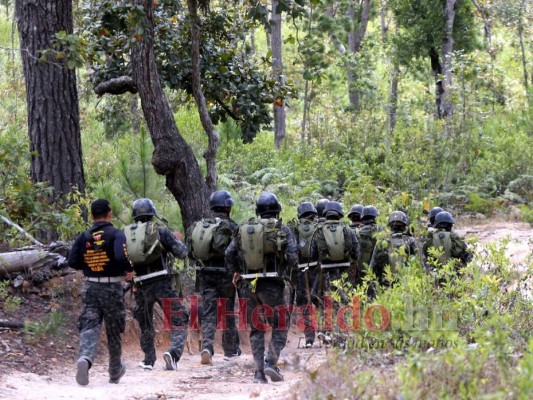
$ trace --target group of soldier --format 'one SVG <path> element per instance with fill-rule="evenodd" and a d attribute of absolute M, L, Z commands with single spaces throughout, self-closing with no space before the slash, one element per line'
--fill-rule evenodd
<path fill-rule="evenodd" d="M 124 229 L 127 234 L 111 225 L 112 212 L 107 200 L 98 199 L 90 205 L 94 224 L 77 238 L 69 255 L 69 266 L 83 271 L 85 278 L 82 293 L 83 310 L 79 319 L 80 342 L 76 380 L 81 385 L 89 384 L 89 372 L 94 360 L 101 324 L 105 321 L 109 358 L 109 382 L 117 384 L 127 369 L 121 359 L 121 334 L 125 328 L 124 279 L 132 281 L 135 300 L 134 316 L 140 327 L 140 344 L 145 356 L 138 366 L 146 370 L 153 369 L 156 359 L 153 315 L 154 305 L 169 299 L 179 299 L 179 293 L 173 286 L 171 257 L 182 259 L 189 257 L 195 266 L 202 304 L 201 325 L 203 337 L 199 363 L 210 366 L 215 352 L 214 342 L 220 311 L 221 298 L 225 308 L 222 339 L 223 361 L 237 360 L 241 353 L 234 309 L 237 296 L 246 300 L 246 317 L 250 327 L 250 343 L 255 364 L 254 383 L 280 382 L 284 379 L 277 365 L 281 351 L 287 343 L 290 302 L 303 310 L 305 347 L 312 347 L 316 338 L 328 343 L 328 332 L 318 331 L 312 316 L 312 307 L 321 308 L 321 300 L 335 289 L 335 283 L 347 278 L 353 286 L 361 285 L 364 275 L 373 272 L 378 283 L 384 286 L 391 285 L 384 272 L 387 266 L 396 271 L 408 262 L 411 256 L 420 256 L 424 264 L 437 253 L 439 263 L 444 264 L 451 260 L 465 264 L 473 257 L 463 240 L 452 231 L 454 220 L 451 214 L 436 206 L 429 211 L 426 235 L 421 243 L 410 234 L 408 217 L 401 210 L 389 214 L 387 231 L 375 222 L 380 212 L 372 205 L 354 205 L 348 213 L 349 224 L 343 223 L 344 213 L 340 203 L 323 198 L 315 203 L 301 202 L 297 210 L 297 219 L 286 225 L 280 221 L 281 205 L 274 193 L 264 192 L 256 199 L 255 217 L 238 224 L 230 217 L 234 201 L 229 191 L 221 190 L 210 195 L 211 214 L 191 225 L 183 242 L 181 235 L 156 222 L 156 208 L 150 199 L 137 199 L 132 206 L 133 224 Z M 189 312 L 184 301 L 172 301 L 170 309 L 171 346 L 163 355 L 166 370 L 176 370 L 186 342 Z M 142 233 L 144 245 L 149 242 L 150 249 L 139 259 L 134 236 Z M 265 350 L 265 324 L 272 328 L 271 341 Z M 272 311 L 262 313 L 257 324 L 259 308 Z M 288 300 L 285 294 L 290 286 L 293 294 Z"/>

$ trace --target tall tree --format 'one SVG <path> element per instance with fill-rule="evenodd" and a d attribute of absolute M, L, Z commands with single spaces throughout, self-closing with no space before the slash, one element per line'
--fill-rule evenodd
<path fill-rule="evenodd" d="M 21 54 L 26 86 L 26 97 L 28 108 L 28 132 L 32 154 L 31 173 L 34 182 L 48 182 L 54 189 L 54 197 L 51 201 L 58 201 L 75 188 L 82 192 L 85 188 L 80 131 L 78 97 L 75 70 L 69 67 L 67 60 L 48 55 L 55 42 L 56 34 L 63 32 L 71 34 L 73 30 L 72 0 L 16 0 L 15 13 L 20 39 Z"/>
<path fill-rule="evenodd" d="M 395 38 L 400 59 L 406 64 L 410 64 L 413 58 L 417 59 L 429 56 L 430 63 L 435 85 L 436 117 L 443 118 L 453 113 L 453 107 L 450 96 L 452 76 L 452 70 L 451 66 L 453 51 L 459 49 L 467 51 L 472 50 L 475 45 L 475 32 L 473 20 L 472 3 L 468 0 L 422 0 L 415 2 L 408 0 L 390 0 L 389 4 L 399 27 L 399 31 Z"/>
<path fill-rule="evenodd" d="M 282 22 L 281 13 L 279 10 L 279 0 L 272 0 L 271 7 L 271 17 L 270 22 L 271 30 L 270 41 L 273 61 L 272 62 L 274 79 L 278 81 L 280 86 L 284 85 L 283 78 L 282 41 Z M 275 141 L 275 147 L 279 149 L 286 135 L 286 115 L 285 102 L 281 99 L 277 99 L 274 103 L 274 119 Z"/>
<path fill-rule="evenodd" d="M 184 227 L 186 228 L 208 211 L 208 189 L 197 160 L 192 149 L 180 134 L 167 98 L 163 90 L 158 71 L 154 50 L 154 0 L 135 0 L 135 4 L 141 7 L 144 11 L 140 16 L 139 25 L 133 29 L 142 29 L 144 35 L 140 36 L 138 31 L 133 32 L 133 37 L 137 37 L 138 41 L 132 50 L 133 80 L 138 90 L 144 115 L 154 146 L 152 163 L 157 173 L 166 176 L 166 185 L 177 201 L 181 210 Z"/>

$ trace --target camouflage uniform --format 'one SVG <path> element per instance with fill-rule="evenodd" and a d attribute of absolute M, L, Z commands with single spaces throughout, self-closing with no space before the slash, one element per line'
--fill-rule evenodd
<path fill-rule="evenodd" d="M 459 263 L 459 265 L 465 265 L 472 260 L 473 254 L 469 251 L 465 242 L 454 232 L 450 232 L 440 228 L 436 228 L 433 232 L 428 234 L 423 244 L 423 252 L 426 259 L 427 260 L 429 256 L 429 248 L 435 246 L 434 239 L 434 235 L 439 235 L 443 237 L 449 235 L 451 244 L 451 248 L 447 250 L 449 253 L 451 258 L 456 259 Z M 444 264 L 448 261 L 448 257 L 445 255 L 441 258 L 440 262 Z"/>
<path fill-rule="evenodd" d="M 179 292 L 172 287 L 172 276 L 167 275 L 160 278 L 154 278 L 137 283 L 134 288 L 135 303 L 134 316 L 138 322 L 141 331 L 140 342 L 141 348 L 145 354 L 144 365 L 153 365 L 156 360 L 156 354 L 154 340 L 155 333 L 153 323 L 153 308 L 156 302 L 163 307 L 162 299 L 176 299 L 180 297 Z M 166 257 L 170 254 L 181 259 L 187 258 L 188 250 L 185 244 L 175 238 L 170 230 L 165 227 L 159 227 L 160 241 L 163 247 L 162 257 L 152 264 L 146 265 L 134 265 L 137 277 L 166 269 L 168 261 Z M 171 346 L 169 351 L 177 362 L 181 357 L 186 341 L 189 318 L 189 312 L 183 301 L 171 301 Z"/>
<path fill-rule="evenodd" d="M 312 344 L 315 339 L 315 335 L 316 321 L 312 321 L 311 316 L 311 306 L 318 307 L 318 298 L 317 293 L 312 291 L 313 285 L 318 274 L 319 268 L 316 262 L 311 262 L 309 258 L 302 255 L 301 249 L 305 246 L 310 246 L 310 243 L 301 243 L 298 230 L 298 224 L 295 224 L 293 230 L 295 237 L 296 243 L 298 243 L 298 272 L 295 292 L 296 304 L 298 310 L 303 309 L 304 332 L 306 344 Z"/>
<path fill-rule="evenodd" d="M 381 285 L 385 286 L 389 286 L 390 282 L 385 281 L 384 272 L 386 265 L 390 265 L 392 269 L 401 267 L 396 265 L 391 265 L 391 251 L 400 251 L 397 249 L 390 249 L 391 244 L 390 244 L 393 239 L 401 241 L 405 250 L 405 258 L 407 259 L 409 256 L 418 254 L 418 247 L 413 237 L 410 236 L 403 232 L 393 232 L 388 240 L 386 240 L 387 244 L 381 247 L 380 244 L 376 245 L 374 251 L 370 264 L 373 271 Z"/>
<path fill-rule="evenodd" d="M 218 312 L 217 299 L 224 299 L 226 303 L 225 310 L 229 313 L 233 313 L 235 305 L 236 291 L 232 281 L 233 271 L 229 271 L 225 264 L 224 255 L 220 258 L 214 257 L 206 262 L 201 263 L 197 260 L 197 277 L 199 281 L 203 310 L 201 322 L 202 332 L 203 336 L 202 349 L 208 349 L 213 356 L 214 352 L 214 342 L 217 325 L 217 316 Z M 236 317 L 230 314 L 226 316 L 224 327 L 222 334 L 222 346 L 225 356 L 232 356 L 240 353 L 240 346 L 239 336 L 236 324 Z M 233 220 L 229 219 L 227 214 L 215 212 L 212 218 L 219 218 L 226 221 L 232 232 L 239 226 Z M 192 227 L 188 232 L 188 239 L 192 234 Z M 189 244 L 189 249 L 193 248 Z M 193 258 L 193 254 L 189 255 Z"/>
<path fill-rule="evenodd" d="M 250 339 L 254 360 L 258 371 L 264 371 L 265 364 L 275 366 L 279 358 L 281 351 L 286 346 L 290 317 L 284 295 L 285 283 L 282 279 L 270 278 L 259 278 L 256 283 L 255 290 L 252 286 L 252 281 L 246 280 L 240 284 L 239 298 L 247 299 L 247 322 L 251 326 Z M 257 322 L 252 320 L 254 309 L 263 305 L 274 308 L 274 316 L 266 318 L 266 322 L 272 327 L 272 336 L 268 351 L 267 357 L 264 359 L 265 347 L 264 339 L 265 331 Z M 281 228 L 286 235 L 287 244 L 284 254 L 285 271 L 288 276 L 297 263 L 297 248 L 295 239 L 290 229 L 282 224 Z M 226 251 L 226 265 L 231 271 L 241 273 L 242 256 L 239 252 L 239 246 L 235 236 Z M 280 264 L 282 260 L 278 260 L 276 255 L 266 255 L 267 270 Z"/>
<path fill-rule="evenodd" d="M 323 255 L 319 253 L 318 243 L 317 243 L 316 234 L 311 244 L 310 253 L 310 259 L 314 261 L 321 261 L 321 271 L 314 283 L 313 290 L 318 290 L 321 296 L 329 295 L 333 289 L 331 282 L 335 280 L 340 279 L 343 273 L 350 273 L 350 267 L 327 268 L 328 264 L 332 264 L 333 262 L 322 260 Z M 351 262 L 356 263 L 359 258 L 359 243 L 355 234 L 352 229 L 348 229 L 347 232 L 351 236 L 352 246 L 349 252 L 349 259 L 345 260 Z M 344 298 L 343 301 L 350 301 L 350 299 Z"/>
<path fill-rule="evenodd" d="M 359 231 L 360 255 L 357 264 L 357 269 L 363 273 L 366 269 L 370 263 L 376 242 L 375 234 L 380 230 L 375 222 L 370 224 L 366 224 L 361 227 Z"/>
<path fill-rule="evenodd" d="M 91 368 L 93 363 L 100 332 L 102 321 L 105 323 L 109 356 L 109 374 L 112 379 L 120 374 L 123 367 L 121 363 L 121 335 L 124 331 L 125 325 L 125 305 L 123 299 L 123 291 L 120 277 L 126 272 L 133 271 L 133 267 L 127 257 L 126 240 L 123 232 L 114 228 L 110 222 L 98 221 L 87 231 L 78 236 L 72 246 L 68 259 L 69 266 L 75 269 L 82 270 L 86 278 L 81 293 L 83 308 L 78 321 L 78 327 L 80 334 L 79 359 L 85 359 Z M 109 282 L 110 278 L 119 281 L 115 282 Z"/>

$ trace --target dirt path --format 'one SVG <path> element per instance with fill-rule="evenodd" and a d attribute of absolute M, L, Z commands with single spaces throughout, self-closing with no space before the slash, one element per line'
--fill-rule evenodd
<path fill-rule="evenodd" d="M 164 363 L 162 359 L 163 347 L 158 348 L 158 360 L 153 371 L 145 371 L 136 366 L 143 357 L 137 346 L 128 345 L 124 350 L 127 372 L 118 385 L 109 383 L 106 364 L 107 360 L 105 354 L 97 357 L 95 365 L 90 371 L 90 384 L 83 388 L 75 382 L 75 365 L 68 359 L 62 368 L 56 359 L 54 370 L 48 375 L 39 375 L 32 373 L 11 372 L 0 377 L 0 399 L 39 399 L 43 400 L 68 399 L 86 400 L 91 399 L 189 399 L 193 398 L 198 400 L 209 399 L 277 399 L 286 398 L 290 392 L 291 386 L 296 383 L 302 372 L 304 361 L 310 359 L 308 365 L 317 365 L 325 360 L 326 351 L 317 347 L 312 349 L 298 349 L 298 336 L 292 334 L 280 360 L 282 370 L 285 378 L 284 382 L 261 385 L 252 383 L 254 365 L 249 349 L 236 361 L 229 362 L 223 361 L 221 353 L 213 356 L 213 366 L 204 366 L 200 364 L 199 354 L 185 354 L 179 362 L 177 371 L 167 371 L 163 369 Z"/>
<path fill-rule="evenodd" d="M 124 354 L 127 370 L 119 385 L 108 383 L 106 352 L 102 348 L 93 368 L 90 372 L 90 384 L 86 387 L 81 387 L 75 383 L 75 364 L 71 357 L 56 357 L 54 350 L 48 353 L 53 355 L 48 361 L 47 375 L 9 370 L 6 364 L 0 365 L 0 399 L 40 399 L 44 400 L 69 399 L 134 399 L 138 400 L 189 399 L 279 399 L 290 398 L 296 384 L 304 375 L 305 368 L 313 370 L 328 357 L 324 348 L 302 349 L 298 347 L 299 336 L 296 331 L 290 334 L 288 343 L 280 359 L 282 372 L 286 378 L 284 382 L 263 385 L 251 383 L 254 367 L 249 346 L 243 345 L 244 354 L 235 362 L 224 362 L 220 354 L 216 354 L 210 367 L 200 365 L 198 352 L 192 355 L 186 353 L 179 363 L 178 371 L 163 371 L 162 355 L 166 346 L 158 345 L 158 360 L 154 371 L 144 371 L 136 366 L 142 358 L 134 333 L 130 332 L 125 339 Z M 525 268 L 531 261 L 533 230 L 527 223 L 492 223 L 459 225 L 457 230 L 461 235 L 476 236 L 483 245 L 509 237 L 509 243 L 506 252 L 512 262 L 520 268 Z M 74 333 L 72 339 L 71 353 L 74 353 L 78 338 Z"/>

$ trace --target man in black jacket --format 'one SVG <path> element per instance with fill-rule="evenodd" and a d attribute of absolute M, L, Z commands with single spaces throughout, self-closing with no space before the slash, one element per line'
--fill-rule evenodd
<path fill-rule="evenodd" d="M 89 229 L 77 237 L 69 254 L 68 261 L 69 266 L 78 270 L 82 270 L 85 276 L 85 281 L 81 292 L 83 307 L 78 323 L 80 338 L 79 357 L 77 363 L 77 371 L 76 380 L 79 385 L 86 385 L 90 382 L 88 372 L 93 363 L 102 322 L 105 321 L 109 358 L 109 383 L 117 383 L 127 370 L 121 360 L 121 335 L 124 331 L 125 325 L 125 305 L 123 299 L 122 281 L 132 279 L 134 275 L 133 267 L 127 256 L 126 245 L 126 240 L 123 232 L 114 228 L 111 222 L 112 213 L 108 200 L 98 199 L 91 204 L 91 213 L 94 223 Z"/>

